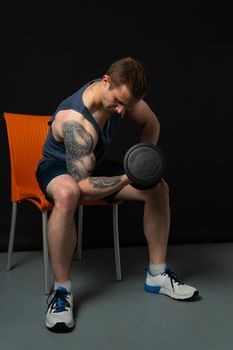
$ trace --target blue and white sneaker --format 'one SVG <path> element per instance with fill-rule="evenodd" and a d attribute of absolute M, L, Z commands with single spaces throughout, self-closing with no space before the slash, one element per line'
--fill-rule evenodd
<path fill-rule="evenodd" d="M 150 273 L 149 269 L 146 269 L 147 274 L 145 283 L 144 284 L 144 290 L 148 292 L 166 295 L 174 299 L 179 300 L 189 300 L 197 297 L 199 293 L 197 289 L 191 286 L 184 284 L 167 266 L 165 271 L 158 275 L 154 276 Z"/>
<path fill-rule="evenodd" d="M 46 327 L 50 330 L 56 332 L 66 332 L 71 330 L 74 328 L 73 309 L 73 298 L 72 293 L 68 292 L 64 287 L 60 287 L 53 291 L 49 296 L 47 300 L 48 307 L 46 313 Z"/>

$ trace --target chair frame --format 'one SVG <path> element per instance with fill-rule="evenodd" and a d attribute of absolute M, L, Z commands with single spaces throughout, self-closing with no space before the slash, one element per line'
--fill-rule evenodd
<path fill-rule="evenodd" d="M 50 266 L 48 245 L 47 236 L 47 231 L 48 211 L 42 211 L 42 227 L 43 249 L 43 255 L 44 277 L 44 294 L 50 294 Z M 122 279 L 120 249 L 119 239 L 118 210 L 119 203 L 115 204 L 112 204 L 113 218 L 113 227 L 114 249 L 115 259 L 116 277 L 117 281 L 121 281 Z M 10 271 L 12 268 L 12 258 L 16 227 L 17 216 L 18 202 L 12 202 L 12 211 L 9 240 L 8 247 L 7 260 L 6 271 Z M 78 226 L 77 249 L 77 259 L 82 261 L 82 249 L 83 227 L 83 218 L 84 204 L 78 206 Z"/>

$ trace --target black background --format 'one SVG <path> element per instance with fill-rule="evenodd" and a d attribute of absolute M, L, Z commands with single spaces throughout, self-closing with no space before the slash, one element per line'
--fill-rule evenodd
<path fill-rule="evenodd" d="M 1 3 L 1 73 L 0 126 L 1 153 L 0 170 L 0 251 L 6 251 L 11 217 L 10 182 L 10 166 L 5 124 L 2 115 L 4 111 L 29 114 L 52 114 L 59 103 L 89 80 L 101 76 L 112 61 L 128 55 L 134 56 L 142 60 L 148 65 L 150 73 L 150 91 L 146 99 L 160 120 L 161 132 L 159 143 L 166 157 L 166 167 L 165 176 L 170 188 L 171 220 L 170 244 L 232 241 L 232 155 L 232 65 L 233 59 L 232 32 L 232 1 L 223 1 L 214 3 L 191 1 L 187 3 L 153 1 L 147 2 L 119 2 L 23 1 L 9 0 Z M 41 218 L 39 210 L 26 202 L 19 206 L 15 250 L 32 250 L 41 249 Z M 84 245 L 90 247 L 108 246 L 112 244 L 111 208 L 86 208 L 84 222 Z M 145 245 L 142 228 L 142 203 L 126 202 L 119 209 L 121 245 Z M 129 130 L 122 135 L 121 143 L 135 130 Z"/>

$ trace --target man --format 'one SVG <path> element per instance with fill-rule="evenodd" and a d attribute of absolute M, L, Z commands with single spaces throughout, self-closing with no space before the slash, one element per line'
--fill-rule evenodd
<path fill-rule="evenodd" d="M 54 290 L 46 315 L 46 325 L 50 330 L 57 331 L 71 330 L 74 326 L 73 313 L 72 309 L 73 303 L 70 276 L 71 265 L 77 237 L 74 216 L 79 199 L 94 199 L 106 197 L 108 201 L 121 200 L 139 200 L 144 202 L 144 233 L 148 244 L 149 256 L 149 264 L 144 287 L 146 291 L 168 295 L 172 298 L 182 300 L 188 300 L 199 294 L 196 289 L 181 282 L 177 277 L 166 265 L 166 257 L 170 220 L 169 198 L 168 187 L 164 179 L 156 186 L 149 190 L 136 190 L 131 184 L 122 165 L 106 159 L 105 154 L 106 147 L 111 141 L 111 120 L 113 113 L 125 118 L 129 118 L 141 127 L 141 142 L 156 144 L 158 140 L 160 130 L 159 121 L 147 103 L 143 100 L 148 90 L 148 80 L 146 66 L 138 60 L 130 57 L 126 57 L 113 63 L 102 77 L 87 83 L 79 90 L 60 104 L 50 120 L 50 130 L 43 149 L 43 158 L 39 163 L 36 175 L 41 188 L 49 200 L 54 203 L 48 224 L 48 238 L 51 262 L 54 275 Z"/>

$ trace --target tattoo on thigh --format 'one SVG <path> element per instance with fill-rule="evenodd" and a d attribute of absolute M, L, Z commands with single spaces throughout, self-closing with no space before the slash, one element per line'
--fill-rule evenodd
<path fill-rule="evenodd" d="M 94 167 L 95 163 L 95 157 L 93 151 L 93 139 L 91 135 L 82 127 L 82 125 L 75 121 L 70 121 L 64 123 L 62 127 L 62 131 L 66 153 L 66 157 L 67 169 L 70 174 L 78 181 L 87 178 L 91 173 Z"/>

